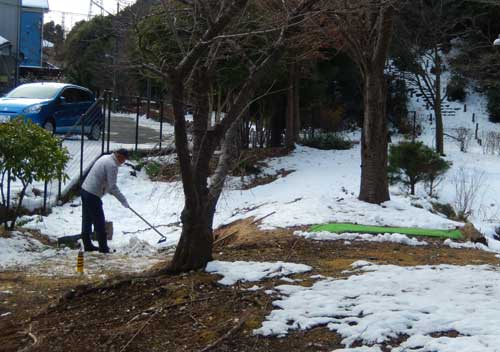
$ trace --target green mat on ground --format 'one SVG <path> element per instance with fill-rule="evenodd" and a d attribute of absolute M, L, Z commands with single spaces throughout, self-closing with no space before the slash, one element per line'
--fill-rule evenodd
<path fill-rule="evenodd" d="M 310 228 L 309 232 L 319 232 L 323 231 L 337 233 L 372 233 L 376 234 L 385 233 L 397 233 L 415 236 L 425 236 L 445 238 L 458 239 L 462 239 L 462 233 L 458 230 L 442 230 L 434 229 L 412 228 L 385 227 L 381 226 L 374 226 L 343 223 L 333 223 L 329 224 L 317 225 Z"/>

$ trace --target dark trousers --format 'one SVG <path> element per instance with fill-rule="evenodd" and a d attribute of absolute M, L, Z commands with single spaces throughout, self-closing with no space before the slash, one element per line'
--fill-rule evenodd
<path fill-rule="evenodd" d="M 97 236 L 101 248 L 101 241 L 105 246 L 106 244 L 105 218 L 103 209 L 102 200 L 97 196 L 82 189 L 81 191 L 82 205 L 82 238 L 85 244 L 87 238 L 90 242 L 90 235 L 92 232 L 92 225 Z"/>

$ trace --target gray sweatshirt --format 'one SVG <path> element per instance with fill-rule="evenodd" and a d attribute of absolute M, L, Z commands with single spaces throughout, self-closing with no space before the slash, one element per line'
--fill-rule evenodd
<path fill-rule="evenodd" d="M 121 192 L 116 184 L 117 180 L 118 168 L 120 165 L 114 154 L 105 155 L 97 160 L 88 174 L 82 186 L 82 189 L 99 197 L 102 198 L 104 194 L 109 193 L 116 197 L 124 207 L 129 207 L 128 203 L 125 197 Z"/>

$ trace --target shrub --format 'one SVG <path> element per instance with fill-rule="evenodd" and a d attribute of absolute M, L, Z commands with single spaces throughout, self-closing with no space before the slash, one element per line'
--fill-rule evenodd
<path fill-rule="evenodd" d="M 325 150 L 346 150 L 352 148 L 352 142 L 335 133 L 327 133 L 325 134 L 321 134 L 314 136 L 310 136 L 306 137 L 301 140 L 301 144 L 310 147 Z"/>
<path fill-rule="evenodd" d="M 444 215 L 449 219 L 455 220 L 457 219 L 457 215 L 452 205 L 437 202 L 433 202 L 432 204 L 434 211 L 435 211 Z"/>
<path fill-rule="evenodd" d="M 144 166 L 144 167 L 146 174 L 151 178 L 149 179 L 154 179 L 160 175 L 161 170 L 162 166 L 161 163 L 160 163 L 156 161 L 148 161 Z"/>
<path fill-rule="evenodd" d="M 15 209 L 14 218 L 11 224 L 10 229 L 14 228 L 16 220 L 19 215 L 27 187 L 35 181 L 47 182 L 57 178 L 66 179 L 67 175 L 64 172 L 65 166 L 69 159 L 69 154 L 66 148 L 60 147 L 60 141 L 49 132 L 28 120 L 29 121 L 25 121 L 21 118 L 0 125 L 0 170 L 2 182 L 5 178 L 5 175 L 10 173 L 12 179 L 21 183 L 22 187 L 17 199 L 17 204 Z M 2 197 L 3 195 L 3 181 L 2 183 Z M 3 204 L 6 205 L 4 199 L 2 199 Z"/>
<path fill-rule="evenodd" d="M 466 94 L 467 81 L 462 75 L 454 74 L 449 81 L 447 87 L 448 101 L 457 101 L 464 102 L 466 97 L 467 93 Z"/>
<path fill-rule="evenodd" d="M 484 172 L 477 170 L 467 170 L 462 167 L 458 169 L 453 178 L 452 181 L 455 187 L 455 192 L 454 209 L 457 215 L 457 218 L 462 221 L 466 221 L 473 212 L 476 202 L 485 183 L 485 179 Z"/>
<path fill-rule="evenodd" d="M 415 195 L 415 185 L 419 182 L 425 181 L 430 184 L 430 192 L 431 197 L 436 185 L 441 176 L 449 169 L 451 163 L 441 158 L 441 156 L 432 149 L 419 142 L 404 142 L 390 147 L 389 158 L 389 178 L 392 183 L 400 182 L 409 188 L 411 194 Z"/>

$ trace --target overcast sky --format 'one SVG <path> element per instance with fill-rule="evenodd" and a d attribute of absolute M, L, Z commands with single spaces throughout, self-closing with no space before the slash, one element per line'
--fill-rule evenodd
<path fill-rule="evenodd" d="M 90 0 L 49 0 L 49 14 L 45 14 L 44 21 L 47 22 L 53 21 L 60 24 L 62 23 L 63 11 L 65 14 L 65 26 L 68 31 L 77 21 L 86 20 L 89 10 Z M 117 9 L 117 2 L 119 2 L 121 8 L 126 6 L 135 2 L 135 0 L 103 0 L 104 9 L 110 13 L 115 14 Z M 101 10 L 94 4 L 92 10 L 93 15 L 101 14 Z"/>

